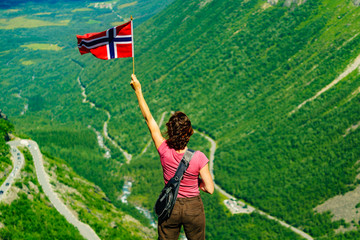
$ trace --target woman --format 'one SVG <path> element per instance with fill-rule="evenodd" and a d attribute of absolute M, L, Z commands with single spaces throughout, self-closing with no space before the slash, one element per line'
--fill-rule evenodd
<path fill-rule="evenodd" d="M 178 239 L 181 227 L 183 225 L 186 236 L 189 240 L 194 240 L 205 239 L 205 217 L 203 205 L 200 195 L 199 188 L 203 191 L 212 194 L 214 190 L 214 184 L 208 166 L 208 160 L 202 152 L 196 151 L 185 173 L 181 182 L 176 202 L 170 218 L 162 222 L 158 222 L 158 231 L 159 239 L 163 240 Z M 180 162 L 184 154 L 187 149 L 187 145 L 193 132 L 190 121 L 184 113 L 180 112 L 176 112 L 171 116 L 169 121 L 166 125 L 168 138 L 167 140 L 163 137 L 157 124 L 150 112 L 141 90 L 141 85 L 134 74 L 132 74 L 131 86 L 135 91 L 141 111 L 149 129 L 156 148 L 159 152 L 165 184 L 173 177 Z"/>

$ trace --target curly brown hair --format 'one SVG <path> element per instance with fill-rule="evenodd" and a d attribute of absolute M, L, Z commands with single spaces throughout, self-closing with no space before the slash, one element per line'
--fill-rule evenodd
<path fill-rule="evenodd" d="M 169 120 L 166 124 L 167 128 L 167 132 L 166 133 L 168 137 L 167 142 L 168 146 L 176 150 L 181 150 L 185 148 L 190 139 L 190 137 L 194 132 L 189 119 L 183 112 L 177 111 L 171 116 Z"/>

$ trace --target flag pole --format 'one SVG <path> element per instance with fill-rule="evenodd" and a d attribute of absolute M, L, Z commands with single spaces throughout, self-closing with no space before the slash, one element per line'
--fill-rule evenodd
<path fill-rule="evenodd" d="M 132 42 L 132 51 L 133 67 L 133 74 L 135 74 L 135 68 L 134 53 L 134 41 L 133 34 L 134 36 L 133 31 L 133 18 L 131 14 L 131 26 Z"/>

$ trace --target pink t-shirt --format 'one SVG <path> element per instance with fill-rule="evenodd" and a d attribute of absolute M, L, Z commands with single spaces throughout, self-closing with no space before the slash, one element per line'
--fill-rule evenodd
<path fill-rule="evenodd" d="M 190 162 L 189 166 L 183 176 L 183 178 L 180 183 L 180 186 L 178 194 L 178 198 L 192 197 L 197 196 L 201 193 L 199 193 L 198 180 L 199 172 L 209 161 L 207 157 L 200 151 L 196 151 L 193 156 Z M 173 149 L 168 146 L 165 140 L 160 146 L 158 150 L 160 157 L 161 164 L 163 169 L 163 174 L 165 185 L 173 177 L 175 173 L 184 154 L 185 153 L 178 153 Z"/>

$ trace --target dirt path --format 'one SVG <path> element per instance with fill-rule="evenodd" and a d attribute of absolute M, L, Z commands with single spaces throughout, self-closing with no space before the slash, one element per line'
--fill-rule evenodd
<path fill-rule="evenodd" d="M 353 125 L 347 129 L 345 130 L 345 134 L 342 136 L 345 137 L 352 131 L 355 131 L 359 126 L 360 128 L 360 122 L 358 122 L 358 123 Z"/>
<path fill-rule="evenodd" d="M 329 84 L 322 89 L 312 97 L 306 100 L 299 105 L 293 110 L 288 114 L 291 115 L 293 114 L 307 103 L 314 100 L 322 94 L 334 86 L 339 82 L 346 77 L 352 72 L 358 68 L 359 68 L 360 64 L 360 54 L 354 61 L 352 64 L 348 65 L 348 66 L 344 71 L 343 73 L 342 73 L 334 80 Z"/>

